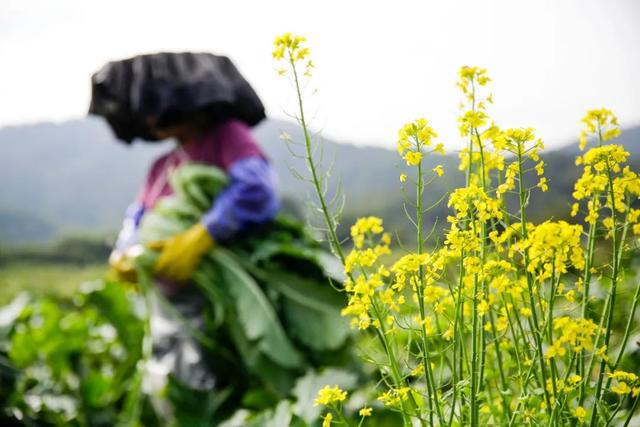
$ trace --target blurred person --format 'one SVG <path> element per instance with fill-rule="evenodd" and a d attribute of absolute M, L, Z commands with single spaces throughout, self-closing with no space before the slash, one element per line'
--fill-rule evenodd
<path fill-rule="evenodd" d="M 90 113 L 105 117 L 118 139 L 129 144 L 135 139 L 153 141 L 175 139 L 175 147 L 152 164 L 143 187 L 134 203 L 129 207 L 110 260 L 113 271 L 119 279 L 136 282 L 135 271 L 132 260 L 139 244 L 138 231 L 145 213 L 153 209 L 158 200 L 174 193 L 168 181 L 172 170 L 186 163 L 194 162 L 218 167 L 228 174 L 229 184 L 198 223 L 188 230 L 156 245 L 161 252 L 154 269 L 158 288 L 191 328 L 202 330 L 207 302 L 198 289 L 190 284 L 190 279 L 203 256 L 217 245 L 222 245 L 239 234 L 250 232 L 251 228 L 272 221 L 281 206 L 276 191 L 276 177 L 267 159 L 250 132 L 250 128 L 265 118 L 263 106 L 255 92 L 226 57 L 201 53 L 157 53 L 108 63 L 92 77 L 92 97 Z M 190 331 L 160 304 L 154 304 L 152 319 L 152 334 L 154 346 L 154 364 L 160 375 L 171 374 L 188 387 L 198 390 L 208 390 L 225 385 L 232 373 L 227 367 L 217 367 L 203 355 L 203 349 L 192 339 Z"/>

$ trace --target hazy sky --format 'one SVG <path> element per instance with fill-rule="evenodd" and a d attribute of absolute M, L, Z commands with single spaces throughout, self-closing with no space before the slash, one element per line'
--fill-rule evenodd
<path fill-rule="evenodd" d="M 436 1 L 307 1 L 303 0 L 251 1 L 174 1 L 2 0 L 0 4 L 0 126 L 46 120 L 57 121 L 84 115 L 89 103 L 89 76 L 106 61 L 158 50 L 203 50 L 230 55 L 261 96 L 271 117 L 284 117 L 283 110 L 291 108 L 288 86 L 277 76 L 271 59 L 272 39 L 284 30 L 307 35 L 317 69 L 312 87 L 318 88 L 316 125 L 323 128 L 326 135 L 358 143 L 393 144 L 398 126 L 416 117 L 427 117 L 450 148 L 459 143 L 455 120 L 460 97 L 454 85 L 460 65 L 479 65 L 489 69 L 496 104 L 492 111 L 501 126 L 533 126 L 550 145 L 567 141 L 579 133 L 579 120 L 587 109 L 605 106 L 616 111 L 624 127 L 640 123 L 640 0 Z"/>

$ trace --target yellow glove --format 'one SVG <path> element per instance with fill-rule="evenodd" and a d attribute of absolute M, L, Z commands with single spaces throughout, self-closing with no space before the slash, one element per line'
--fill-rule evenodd
<path fill-rule="evenodd" d="M 187 230 L 163 242 L 154 242 L 148 245 L 152 249 L 162 249 L 160 256 L 154 267 L 154 272 L 160 277 L 171 279 L 182 282 L 190 279 L 201 259 L 214 245 L 214 241 L 206 229 L 202 224 L 198 223 Z"/>
<path fill-rule="evenodd" d="M 115 280 L 123 282 L 136 283 L 137 281 L 137 274 L 134 266 L 129 256 L 125 252 L 117 251 L 113 251 L 109 257 L 110 271 L 108 276 Z"/>

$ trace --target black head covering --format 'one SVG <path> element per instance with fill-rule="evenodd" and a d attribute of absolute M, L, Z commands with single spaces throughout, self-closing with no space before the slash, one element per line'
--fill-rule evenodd
<path fill-rule="evenodd" d="M 170 125 L 197 115 L 206 117 L 214 123 L 229 117 L 240 119 L 250 126 L 255 125 L 265 118 L 264 107 L 254 90 L 238 71 L 229 58 L 208 53 L 187 53 L 162 53 L 142 55 L 119 61 L 109 62 L 92 76 L 92 96 L 89 113 L 105 117 L 119 140 L 129 143 L 136 138 L 152 141 L 157 140 L 147 125 L 146 118 L 155 117 L 158 127 Z"/>

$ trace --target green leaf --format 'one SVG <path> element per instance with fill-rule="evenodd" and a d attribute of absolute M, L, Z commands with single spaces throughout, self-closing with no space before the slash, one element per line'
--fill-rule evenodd
<path fill-rule="evenodd" d="M 80 383 L 80 389 L 83 400 L 85 404 L 91 407 L 100 407 L 110 402 L 110 389 L 112 385 L 111 379 L 97 372 L 92 372 Z"/>
<path fill-rule="evenodd" d="M 242 269 L 224 249 L 218 248 L 211 255 L 211 259 L 217 263 L 224 280 L 223 287 L 230 293 L 235 304 L 239 321 L 247 337 L 251 340 L 255 340 L 257 347 L 274 361 L 282 366 L 290 368 L 297 368 L 303 365 L 303 357 L 290 342 L 271 304 L 253 278 Z"/>
<path fill-rule="evenodd" d="M 284 310 L 288 323 L 291 334 L 295 336 L 298 340 L 310 348 L 318 351 L 335 350 L 343 346 L 350 334 L 350 329 L 347 320 L 341 316 L 338 310 L 331 313 L 311 310 L 306 306 L 293 301 L 288 301 L 284 306 Z"/>
<path fill-rule="evenodd" d="M 293 414 L 292 410 L 293 410 L 291 402 L 284 400 L 279 403 L 275 409 L 272 417 L 263 424 L 264 427 L 277 427 L 290 426 L 292 420 Z"/>
<path fill-rule="evenodd" d="M 188 199 L 188 201 L 202 211 L 207 210 L 211 205 L 213 198 L 219 194 L 228 184 L 228 179 L 225 173 L 221 169 L 207 165 L 194 163 L 190 163 L 182 166 L 171 174 L 170 179 L 170 183 L 175 193 Z"/>
<path fill-rule="evenodd" d="M 310 309 L 331 314 L 338 312 L 345 303 L 345 297 L 331 287 L 328 282 L 321 284 L 314 280 L 309 280 L 297 275 L 290 274 L 281 270 L 271 270 L 267 271 L 252 265 L 248 261 L 243 261 L 237 257 L 233 257 L 253 275 L 288 298 L 297 303 Z"/>

